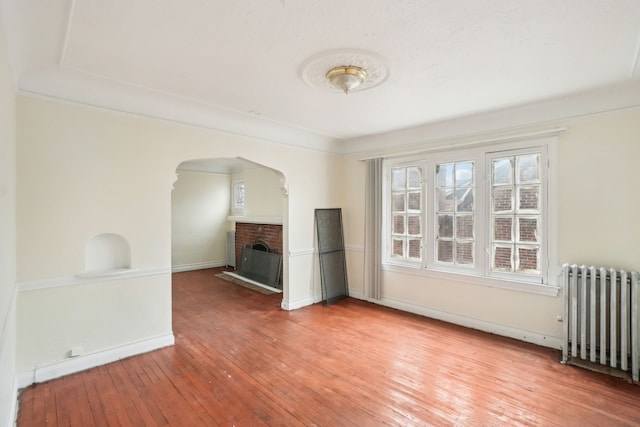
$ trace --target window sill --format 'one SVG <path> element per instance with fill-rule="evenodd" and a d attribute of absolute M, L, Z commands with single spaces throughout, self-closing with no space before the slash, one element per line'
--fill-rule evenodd
<path fill-rule="evenodd" d="M 386 271 L 446 280 L 458 281 L 478 285 L 540 295 L 557 297 L 561 287 L 527 282 L 522 282 L 492 278 L 449 272 L 434 270 L 429 270 L 418 267 L 411 267 L 402 265 L 388 264 L 382 264 L 382 269 Z"/>

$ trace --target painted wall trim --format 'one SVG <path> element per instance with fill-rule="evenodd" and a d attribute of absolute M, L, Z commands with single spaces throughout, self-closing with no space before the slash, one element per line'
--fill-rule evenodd
<path fill-rule="evenodd" d="M 19 96 L 56 101 L 64 104 L 111 112 L 128 116 L 135 116 L 157 121 L 174 123 L 179 125 L 209 130 L 223 136 L 230 135 L 282 147 L 286 147 L 324 153 L 336 154 L 340 152 L 340 138 L 254 116 L 232 111 L 227 111 L 216 106 L 189 99 L 179 99 L 176 104 L 176 97 L 144 88 L 138 88 L 138 100 L 133 102 L 128 94 L 131 85 L 111 80 L 112 84 L 92 86 L 92 97 L 100 93 L 109 94 L 119 93 L 118 103 L 97 104 L 95 96 L 91 99 L 70 98 L 50 90 L 21 88 L 16 91 Z M 84 75 L 92 75 L 83 71 Z"/>
<path fill-rule="evenodd" d="M 316 294 L 309 296 L 289 301 L 283 300 L 281 304 L 281 309 L 289 311 L 299 309 L 313 304 L 322 301 L 322 293 L 316 293 Z"/>
<path fill-rule="evenodd" d="M 363 158 L 389 153 L 401 152 L 413 147 L 426 146 L 447 140 L 455 140 L 487 134 L 525 132 L 533 127 L 555 125 L 562 126 L 562 122 L 572 119 L 610 112 L 639 106 L 640 84 L 639 80 L 630 80 L 622 83 L 618 83 L 547 100 L 459 117 L 383 133 L 349 139 L 347 144 L 342 144 L 341 154 Z"/>
<path fill-rule="evenodd" d="M 8 426 L 15 426 L 17 422 L 19 404 L 18 397 L 19 399 L 17 379 L 15 375 L 14 378 L 11 390 L 12 390 L 12 394 L 10 398 L 11 404 L 9 408 L 8 414 L 8 418 L 5 425 Z"/>
<path fill-rule="evenodd" d="M 223 267 L 227 265 L 226 260 L 219 260 L 215 261 L 203 262 L 197 263 L 185 264 L 181 265 L 173 266 L 171 270 L 173 273 L 191 271 L 212 268 L 219 267 Z"/>
<path fill-rule="evenodd" d="M 50 278 L 22 281 L 18 282 L 18 292 L 25 292 L 59 287 L 83 285 L 98 283 L 103 283 L 109 281 L 121 280 L 155 275 L 170 274 L 171 270 L 167 268 L 161 268 L 159 269 L 126 269 L 114 270 L 109 272 L 85 274 L 81 274 L 74 276 L 69 276 Z"/>
<path fill-rule="evenodd" d="M 120 360 L 129 357 L 145 353 L 162 348 L 174 345 L 175 341 L 173 333 L 168 333 L 162 335 L 130 343 L 85 355 L 68 359 L 44 366 L 36 367 L 35 369 L 20 373 L 16 376 L 18 389 L 24 388 L 36 383 L 40 383 L 74 373 L 86 370 Z"/>
<path fill-rule="evenodd" d="M 16 316 L 16 298 L 18 290 L 17 282 L 13 286 L 13 290 L 11 293 L 11 300 L 7 306 L 8 308 L 7 312 L 3 319 L 2 328 L 0 331 L 0 348 L 5 348 L 8 333 L 7 326 L 10 322 L 9 321 L 9 316 Z"/>
<path fill-rule="evenodd" d="M 228 216 L 227 219 L 229 221 L 244 223 L 266 224 L 281 225 L 283 224 L 283 220 L 281 216 L 249 216 L 235 215 L 233 216 Z"/>
<path fill-rule="evenodd" d="M 354 298 L 362 300 L 366 300 L 363 293 L 360 291 L 353 289 L 349 288 L 349 296 Z"/>
<path fill-rule="evenodd" d="M 292 257 L 311 255 L 317 254 L 317 248 L 307 248 L 309 249 L 289 250 L 289 256 Z M 364 253 L 365 250 L 363 246 L 349 245 L 345 245 L 345 251 L 353 252 L 357 252 Z"/>
<path fill-rule="evenodd" d="M 291 250 L 289 252 L 289 256 L 292 257 L 305 256 L 312 255 L 316 253 L 316 249 L 314 248 L 309 248 L 311 249 L 307 249 Z"/>
<path fill-rule="evenodd" d="M 7 312 L 3 319 L 2 328 L 0 331 L 0 349 L 7 349 L 7 341 L 9 334 L 9 328 L 11 327 L 15 328 L 16 322 L 16 303 L 18 288 L 17 283 L 14 282 L 12 291 L 10 295 L 11 300 L 7 306 Z M 7 418 L 4 425 L 9 426 L 14 426 L 16 421 L 18 406 L 18 393 L 17 380 L 14 372 L 9 373 L 14 375 L 13 381 L 10 387 L 10 398 Z M 14 319 L 10 319 L 12 315 Z"/>
<path fill-rule="evenodd" d="M 523 140 L 535 139 L 544 137 L 555 136 L 568 130 L 567 126 L 556 126 L 551 128 L 508 135 L 478 138 L 456 140 L 455 138 L 436 141 L 425 145 L 424 143 L 411 145 L 404 147 L 399 147 L 393 151 L 382 151 L 366 155 L 358 160 L 367 160 L 379 157 L 401 157 L 411 155 L 417 155 L 430 152 L 451 150 L 479 146 L 484 146 Z"/>
<path fill-rule="evenodd" d="M 496 323 L 473 318 L 453 313 L 437 310 L 414 304 L 390 298 L 382 298 L 381 300 L 369 299 L 364 299 L 370 302 L 392 308 L 447 322 L 461 326 L 486 332 L 554 349 L 561 349 L 563 340 L 562 337 L 549 336 L 535 332 Z M 356 292 L 351 296 L 356 298 Z"/>

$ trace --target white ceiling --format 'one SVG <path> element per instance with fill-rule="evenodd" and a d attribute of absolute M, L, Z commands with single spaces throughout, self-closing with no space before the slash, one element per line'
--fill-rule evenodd
<path fill-rule="evenodd" d="M 22 93 L 33 93 L 208 127 L 288 143 L 317 147 L 326 142 L 348 144 L 351 139 L 548 100 L 618 84 L 639 84 L 640 0 L 255 0 L 0 0 L 17 86 Z M 369 52 L 381 59 L 389 70 L 389 78 L 377 87 L 347 95 L 309 86 L 303 79 L 301 67 L 316 54 L 343 49 Z"/>

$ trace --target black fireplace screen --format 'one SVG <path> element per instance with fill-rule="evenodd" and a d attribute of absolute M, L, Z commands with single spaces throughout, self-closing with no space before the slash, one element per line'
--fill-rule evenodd
<path fill-rule="evenodd" d="M 348 288 L 341 212 L 340 208 L 333 209 L 315 209 L 315 215 L 317 231 L 322 291 L 322 295 L 325 305 L 330 305 L 347 296 L 348 296 Z"/>
<path fill-rule="evenodd" d="M 281 288 L 280 281 L 280 277 L 282 265 L 282 255 L 261 250 L 254 249 L 251 247 L 244 247 L 242 253 L 242 261 L 241 259 L 239 274 L 243 276 L 269 286 L 277 288 Z"/>

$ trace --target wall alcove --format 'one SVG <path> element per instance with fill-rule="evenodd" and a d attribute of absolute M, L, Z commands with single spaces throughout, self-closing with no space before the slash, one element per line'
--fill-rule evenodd
<path fill-rule="evenodd" d="M 123 236 L 112 233 L 104 233 L 95 236 L 89 239 L 85 247 L 85 274 L 100 273 L 118 271 L 130 269 L 131 265 L 131 261 L 130 246 L 128 242 Z"/>

